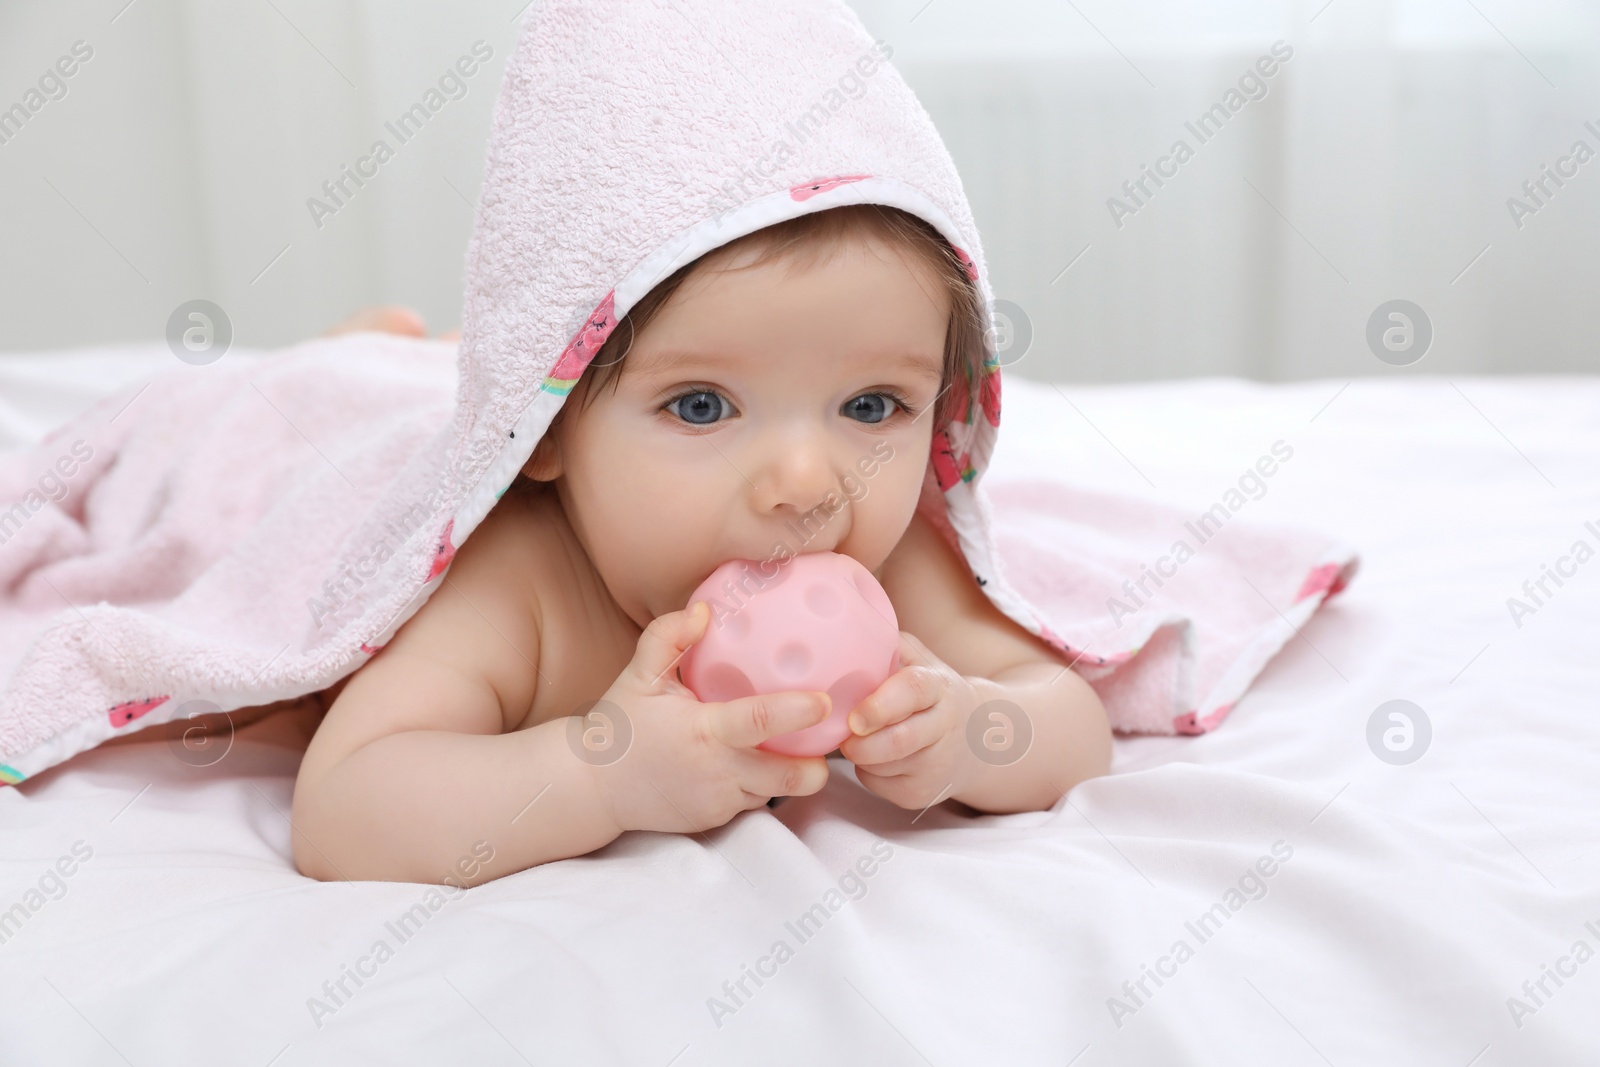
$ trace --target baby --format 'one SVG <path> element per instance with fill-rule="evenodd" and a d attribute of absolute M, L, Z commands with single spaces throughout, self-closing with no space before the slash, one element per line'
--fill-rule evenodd
<path fill-rule="evenodd" d="M 1076 783 L 1109 770 L 1110 729 L 1098 695 L 1051 649 L 1000 612 L 980 589 L 965 562 L 917 508 L 935 427 L 966 408 L 985 353 L 980 298 L 958 255 L 929 223 L 893 208 L 854 204 L 799 216 L 730 242 L 672 274 L 629 311 L 591 362 L 513 485 L 458 552 L 440 588 L 375 657 L 337 687 L 298 773 L 293 808 L 295 863 L 311 878 L 479 883 L 553 860 L 592 853 L 628 830 L 703 832 L 781 796 L 814 794 L 826 784 L 829 762 L 758 750 L 763 740 L 819 722 L 829 713 L 827 693 L 790 692 L 701 704 L 676 677 L 678 660 L 707 630 L 711 610 L 687 596 L 722 561 L 823 550 L 850 555 L 878 576 L 902 626 L 901 668 L 850 712 L 851 735 L 838 748 L 865 789 L 911 812 L 951 799 L 983 813 L 1045 810 Z M 979 758 L 967 741 L 968 716 L 987 701 L 1009 700 L 1031 725 L 1032 740 L 1022 758 L 1002 767 Z M 604 764 L 578 758 L 568 741 L 568 720 L 600 698 L 621 709 L 633 734 L 623 757 Z"/>

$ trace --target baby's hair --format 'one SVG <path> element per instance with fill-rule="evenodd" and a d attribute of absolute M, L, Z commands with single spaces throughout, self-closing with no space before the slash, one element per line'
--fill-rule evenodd
<path fill-rule="evenodd" d="M 760 229 L 730 242 L 681 267 L 657 285 L 622 318 L 584 372 L 557 416 L 557 422 L 571 408 L 574 398 L 584 408 L 607 382 L 614 388 L 634 339 L 666 304 L 688 276 L 713 258 L 731 258 L 737 249 L 751 245 L 759 249 L 755 259 L 731 270 L 748 269 L 788 255 L 798 265 L 812 265 L 822 254 L 834 251 L 844 237 L 855 233 L 878 238 L 893 249 L 923 258 L 950 296 L 950 312 L 946 334 L 937 428 L 955 417 L 971 418 L 977 382 L 987 353 L 982 303 L 963 261 L 933 225 L 901 209 L 875 204 L 856 204 L 809 213 Z"/>

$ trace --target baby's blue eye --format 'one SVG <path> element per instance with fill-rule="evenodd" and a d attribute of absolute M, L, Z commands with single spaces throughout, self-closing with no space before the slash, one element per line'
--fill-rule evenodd
<path fill-rule="evenodd" d="M 691 425 L 710 425 L 720 420 L 727 405 L 721 396 L 716 393 L 707 391 L 699 391 L 686 394 L 674 400 L 668 407 L 680 418 Z"/>
<path fill-rule="evenodd" d="M 877 423 L 883 421 L 892 411 L 892 402 L 889 397 L 878 393 L 871 393 L 858 396 L 847 402 L 843 409 L 845 414 L 849 417 L 865 423 Z"/>

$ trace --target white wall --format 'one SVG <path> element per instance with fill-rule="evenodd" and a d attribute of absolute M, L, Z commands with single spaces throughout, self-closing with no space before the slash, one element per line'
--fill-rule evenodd
<path fill-rule="evenodd" d="M 505 4 L 278 0 L 221 4 L 204 0 L 139 0 L 117 16 L 125 0 L 69 0 L 51 5 L 0 3 L 0 107 L 6 107 L 79 38 L 93 46 L 94 56 L 69 82 L 69 96 L 46 105 L 0 153 L 0 349 L 43 348 L 112 340 L 160 338 L 171 309 L 197 296 L 217 301 L 234 321 L 237 345 L 281 345 L 319 331 L 366 302 L 415 304 L 438 330 L 457 323 L 463 267 L 493 101 L 517 29 Z M 424 94 L 479 39 L 494 57 L 404 146 L 383 128 Z M 335 214 L 316 226 L 305 202 L 381 137 L 396 147 L 395 156 Z"/>
<path fill-rule="evenodd" d="M 1600 15 L 1573 0 L 1290 0 L 1218 3 L 1002 0 L 855 0 L 943 131 L 967 185 L 1001 296 L 1021 306 L 1033 323 L 1034 345 L 1017 370 L 1030 376 L 1102 381 L 1216 373 L 1275 379 L 1386 373 L 1595 371 L 1593 295 L 1600 280 L 1600 158 L 1588 164 L 1518 229 L 1505 202 L 1581 138 L 1600 153 L 1600 54 Z M 0 349 L 36 349 L 159 336 L 173 307 L 196 296 L 216 300 L 233 317 L 238 345 L 279 345 L 315 333 L 365 302 L 410 302 L 439 330 L 454 325 L 489 116 L 521 3 L 330 0 L 134 0 L 63 0 L 49 4 L 0 0 L 0 108 L 10 107 L 79 38 L 96 54 L 0 153 Z M 304 202 L 380 135 L 479 39 L 495 58 L 336 215 L 315 226 Z M 1437 335 L 1427 359 L 1402 372 L 1377 361 L 1363 339 L 1370 311 L 1390 298 L 1412 299 L 1429 313 Z M 1295 50 L 1266 88 L 1205 145 L 1184 129 L 1279 38 Z M 1195 157 L 1118 227 L 1105 202 L 1183 136 Z"/>

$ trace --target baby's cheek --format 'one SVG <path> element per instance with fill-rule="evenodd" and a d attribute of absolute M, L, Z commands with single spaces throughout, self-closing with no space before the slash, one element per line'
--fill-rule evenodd
<path fill-rule="evenodd" d="M 909 526 L 920 495 L 925 462 L 918 467 L 903 450 L 897 448 L 887 461 L 878 463 L 872 473 L 860 477 L 861 490 L 850 504 L 853 512 L 849 552 L 874 570 L 885 560 L 898 544 Z"/>
<path fill-rule="evenodd" d="M 692 589 L 709 570 L 738 548 L 761 555 L 771 551 L 772 545 L 732 545 L 729 532 L 747 528 L 748 519 L 736 514 L 747 486 L 735 469 L 705 442 L 689 442 L 697 447 L 688 454 L 670 445 L 651 455 L 636 456 L 611 482 L 601 511 L 607 530 L 595 539 L 607 543 L 611 572 L 628 574 L 630 583 L 650 601 L 672 601 L 669 591 Z"/>

